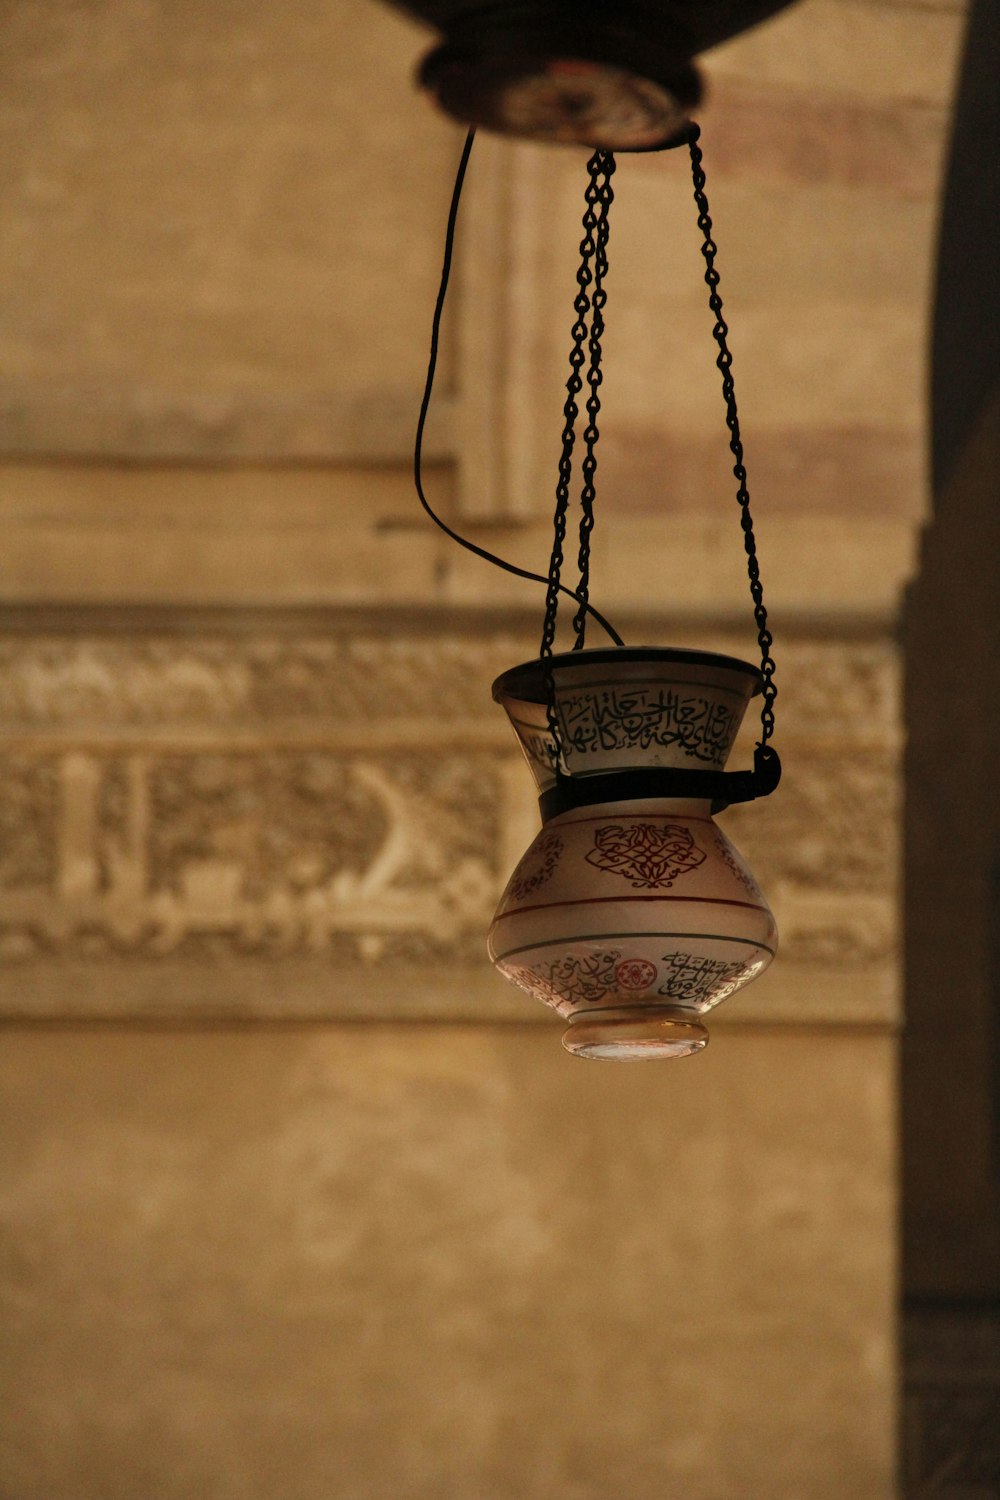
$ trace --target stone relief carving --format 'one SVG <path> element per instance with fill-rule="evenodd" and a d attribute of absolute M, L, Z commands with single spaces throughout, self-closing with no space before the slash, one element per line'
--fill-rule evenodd
<path fill-rule="evenodd" d="M 721 819 L 730 837 L 749 861 L 777 917 L 783 954 L 812 962 L 839 964 L 883 959 L 892 955 L 896 941 L 897 804 L 900 793 L 897 761 L 892 750 L 815 750 L 811 755 L 799 745 L 785 759 L 780 791 L 757 810 L 751 805 L 732 807 Z"/>
<path fill-rule="evenodd" d="M 259 727 L 276 718 L 320 717 L 329 724 L 341 719 L 357 732 L 366 717 L 390 720 L 402 717 L 454 721 L 468 716 L 493 719 L 490 684 L 505 666 L 533 655 L 537 643 L 524 638 L 491 635 L 483 639 L 363 636 L 231 635 L 212 637 L 0 638 L 0 723 L 8 733 L 12 726 L 72 727 L 98 719 L 118 728 L 155 723 L 209 725 L 247 723 Z"/>
<path fill-rule="evenodd" d="M 33 885 L 45 888 L 53 887 L 56 865 L 58 807 L 57 800 L 58 784 L 55 763 L 50 759 L 39 758 L 26 751 L 0 754 L 0 785 L 4 789 L 0 801 L 0 889 L 9 890 Z"/>
<path fill-rule="evenodd" d="M 448 954 L 471 932 L 480 939 L 496 898 L 497 796 L 481 795 L 494 779 L 490 757 L 387 761 L 317 751 L 303 754 L 253 753 L 98 755 L 76 751 L 35 764 L 6 766 L 19 835 L 8 844 L 0 922 L 0 958 L 73 951 L 91 955 L 128 951 L 156 957 L 191 950 L 207 935 L 234 953 L 270 955 L 326 952 L 346 935 L 354 941 L 357 959 L 375 962 L 392 936 L 415 935 Z M 34 817 L 27 816 L 33 794 L 40 800 Z"/>
<path fill-rule="evenodd" d="M 780 697 L 776 712 L 781 738 L 800 737 L 810 740 L 827 737 L 839 741 L 893 744 L 900 735 L 899 679 L 900 669 L 895 646 L 887 639 L 811 641 L 781 639 L 775 646 Z M 735 654 L 747 656 L 749 649 L 745 641 L 739 649 L 731 642 Z M 753 700 L 746 714 L 752 720 L 758 700 Z"/>
<path fill-rule="evenodd" d="M 239 720 L 260 723 L 261 716 L 347 718 L 375 712 L 383 717 L 494 718 L 489 690 L 493 675 L 538 653 L 535 633 L 492 633 L 480 636 L 345 634 L 322 636 L 232 632 L 213 636 L 0 636 L 0 726 L 71 726 L 99 717 L 118 727 L 148 723 L 226 723 Z M 782 736 L 892 739 L 897 732 L 897 668 L 893 647 L 884 642 L 805 642 L 782 638 L 779 668 L 781 687 L 779 731 Z M 677 641 L 754 660 L 751 640 L 699 635 L 698 639 Z"/>
<path fill-rule="evenodd" d="M 529 642 L 512 634 L 462 638 L 235 634 L 230 636 L 12 637 L 0 640 L 0 963 L 130 955 L 154 961 L 180 956 L 326 956 L 365 966 L 397 963 L 418 953 L 478 963 L 491 910 L 509 873 L 505 840 L 510 827 L 531 815 L 530 794 L 509 771 L 516 752 L 488 697 L 492 672 L 531 654 Z M 753 865 L 780 921 L 784 957 L 847 964 L 887 957 L 894 941 L 896 761 L 891 738 L 895 666 L 883 646 L 793 644 L 786 647 L 789 706 L 795 681 L 809 680 L 812 740 L 789 734 L 781 793 L 761 806 L 730 809 L 723 823 Z M 876 738 L 851 747 L 843 741 L 860 719 L 840 720 L 854 686 L 864 735 Z M 802 705 L 786 719 L 804 722 Z"/>

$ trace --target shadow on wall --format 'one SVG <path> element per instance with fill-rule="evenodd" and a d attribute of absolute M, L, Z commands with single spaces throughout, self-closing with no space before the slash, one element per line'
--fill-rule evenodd
<path fill-rule="evenodd" d="M 1000 533 L 996 475 L 1000 472 L 1000 286 L 995 271 L 1000 205 L 1000 2 L 979 0 L 972 10 L 960 82 L 941 228 L 932 376 L 935 518 L 924 539 L 921 573 L 908 596 L 905 623 L 907 748 L 906 767 L 906 1028 L 902 1045 L 904 1291 L 906 1298 L 904 1461 L 908 1495 L 1000 1496 L 1000 795 L 997 783 Z"/>

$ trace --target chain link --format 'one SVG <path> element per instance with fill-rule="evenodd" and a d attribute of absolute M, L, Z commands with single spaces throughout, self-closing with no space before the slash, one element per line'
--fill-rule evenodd
<path fill-rule="evenodd" d="M 603 284 L 607 271 L 608 215 L 613 197 L 610 181 L 615 168 L 613 153 L 598 149 L 588 161 L 588 183 L 577 281 L 578 291 L 573 305 L 576 317 L 571 330 L 570 374 L 567 381 L 561 453 L 559 463 L 545 611 L 539 656 L 546 664 L 545 673 L 548 727 L 552 736 L 555 771 L 560 775 L 561 743 L 551 669 L 547 665 L 552 655 L 555 638 L 576 433 L 575 426 L 579 411 L 577 400 L 583 386 L 584 345 L 589 353 L 588 383 L 590 392 L 586 405 L 588 425 L 584 432 L 585 454 L 583 465 L 584 483 L 581 504 L 579 564 L 581 577 L 577 598 L 580 606 L 574 620 L 575 649 L 583 646 L 588 605 L 590 538 L 593 526 L 596 463 L 597 419 L 600 409 L 599 388 L 603 377 L 600 367 L 606 293 Z"/>
<path fill-rule="evenodd" d="M 705 281 L 709 288 L 709 306 L 715 318 L 713 333 L 719 352 L 716 362 L 722 376 L 722 389 L 726 407 L 726 421 L 730 436 L 729 446 L 734 458 L 733 473 L 737 481 L 737 499 L 740 509 L 750 588 L 758 634 L 763 682 L 763 698 L 760 747 L 763 752 L 774 731 L 774 704 L 778 690 L 774 681 L 775 663 L 771 655 L 773 640 L 768 624 L 758 563 L 742 442 L 732 372 L 732 356 L 727 343 L 728 328 L 723 315 L 723 303 L 718 290 L 720 278 L 715 263 L 717 248 L 712 237 L 712 222 L 705 190 L 706 180 L 702 165 L 702 152 L 697 143 L 700 133 L 697 125 L 691 124 L 688 137 L 695 200 L 698 211 L 698 226 L 703 236 L 702 254 L 706 264 Z"/>
<path fill-rule="evenodd" d="M 545 667 L 547 721 L 553 744 L 553 765 L 557 777 L 563 775 L 561 741 L 551 667 L 561 585 L 579 397 L 583 387 L 582 370 L 588 355 L 586 412 L 578 562 L 581 581 L 575 595 L 579 606 L 573 621 L 575 651 L 584 647 L 589 600 L 590 546 L 594 522 L 596 451 L 599 433 L 602 344 L 606 298 L 604 283 L 608 268 L 609 212 L 615 196 L 610 182 L 616 168 L 613 152 L 598 150 L 590 157 L 577 284 L 562 438 L 540 655 Z M 692 123 L 675 144 L 688 142 L 709 299 L 725 404 L 749 581 L 760 650 L 763 687 L 759 749 L 762 756 L 775 756 L 766 746 L 774 731 L 775 663 L 771 655 L 773 640 L 763 599 L 728 339 L 716 263 L 717 247 L 713 239 L 698 126 Z"/>
<path fill-rule="evenodd" d="M 608 299 L 604 284 L 608 269 L 609 214 L 615 195 L 610 181 L 616 169 L 613 152 L 597 153 L 601 159 L 588 184 L 586 199 L 589 208 L 596 213 L 593 289 L 591 297 L 591 323 L 588 343 L 589 361 L 587 377 L 589 395 L 586 404 L 588 422 L 583 434 L 585 451 L 581 466 L 583 479 L 578 553 L 579 583 L 576 596 L 580 602 L 573 623 L 575 638 L 573 650 L 583 649 L 585 641 L 589 592 L 591 534 L 594 526 L 595 479 L 597 466 L 596 447 L 599 437 L 598 418 L 601 406 L 600 389 L 603 379 L 601 364 L 604 327 L 604 308 Z"/>

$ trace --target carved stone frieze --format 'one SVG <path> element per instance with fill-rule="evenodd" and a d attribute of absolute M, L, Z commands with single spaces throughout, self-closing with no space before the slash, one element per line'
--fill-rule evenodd
<path fill-rule="evenodd" d="M 0 636 L 0 736 L 22 728 L 71 729 L 100 720 L 117 729 L 149 724 L 210 726 L 317 717 L 358 727 L 367 717 L 460 720 L 495 716 L 488 689 L 495 674 L 538 653 L 535 632 L 389 635 L 382 633 L 244 633 Z M 897 667 L 893 647 L 886 641 L 812 641 L 782 637 L 779 647 L 780 734 L 784 737 L 893 740 L 897 732 Z M 752 641 L 709 631 L 673 642 L 753 658 Z"/>
<path fill-rule="evenodd" d="M 530 640 L 496 635 L 480 639 L 441 637 L 246 635 L 232 633 L 191 638 L 167 636 L 0 638 L 0 734 L 21 728 L 70 729 L 99 722 L 114 730 L 155 724 L 173 727 L 264 726 L 277 720 L 321 719 L 330 727 L 346 726 L 362 740 L 366 723 L 416 717 L 427 721 L 492 716 L 490 681 L 505 667 L 533 653 Z"/>
<path fill-rule="evenodd" d="M 838 756 L 827 749 L 809 754 L 800 744 L 786 757 L 780 790 L 760 808 L 748 803 L 731 809 L 722 817 L 728 834 L 747 857 L 769 898 L 778 920 L 783 952 L 810 962 L 848 964 L 890 958 L 897 940 L 896 881 L 898 838 L 899 767 L 892 750 L 856 751 Z"/>
<path fill-rule="evenodd" d="M 0 974 L 74 963 L 142 964 L 329 961 L 341 976 L 401 973 L 405 963 L 484 966 L 483 934 L 510 869 L 537 824 L 529 778 L 488 690 L 494 673 L 532 654 L 532 642 L 518 631 L 404 636 L 346 628 L 328 635 L 267 630 L 205 632 L 0 636 Z M 895 662 L 884 643 L 789 641 L 781 656 L 785 776 L 779 794 L 763 804 L 730 809 L 724 825 L 751 862 L 778 916 L 785 959 L 840 967 L 885 961 L 895 942 Z M 734 648 L 721 636 L 705 645 Z"/>
<path fill-rule="evenodd" d="M 792 741 L 887 749 L 897 745 L 900 733 L 900 679 L 898 655 L 894 643 L 886 637 L 852 639 L 835 636 L 815 640 L 780 628 L 774 646 L 778 692 L 775 740 L 782 747 Z M 720 651 L 751 662 L 758 659 L 752 638 L 708 632 L 687 634 L 675 644 Z M 760 699 L 750 700 L 745 724 L 755 731 Z"/>
<path fill-rule="evenodd" d="M 67 953 L 96 957 L 125 953 L 148 957 L 228 953 L 274 957 L 348 950 L 361 962 L 375 962 L 404 939 L 439 957 L 464 955 L 473 935 L 477 954 L 502 879 L 495 860 L 503 806 L 496 756 L 403 756 L 387 759 L 315 752 L 108 754 L 73 751 L 57 756 L 5 758 L 5 801 L 10 807 L 0 928 L 0 957 L 7 961 Z"/>
<path fill-rule="evenodd" d="M 52 888 L 55 880 L 59 819 L 57 766 L 52 759 L 42 759 L 23 751 L 0 753 L 0 889 L 13 890 L 29 887 Z"/>

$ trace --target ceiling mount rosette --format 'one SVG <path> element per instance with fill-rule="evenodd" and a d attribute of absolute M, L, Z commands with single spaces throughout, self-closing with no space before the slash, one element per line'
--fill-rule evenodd
<path fill-rule="evenodd" d="M 752 26 L 787 5 L 790 0 L 626 0 L 612 4 L 570 0 L 411 0 L 401 7 L 440 28 L 442 43 L 424 58 L 418 79 L 444 111 L 465 124 L 537 140 L 619 150 L 653 150 L 677 135 L 703 92 L 693 58 L 699 53 Z"/>

